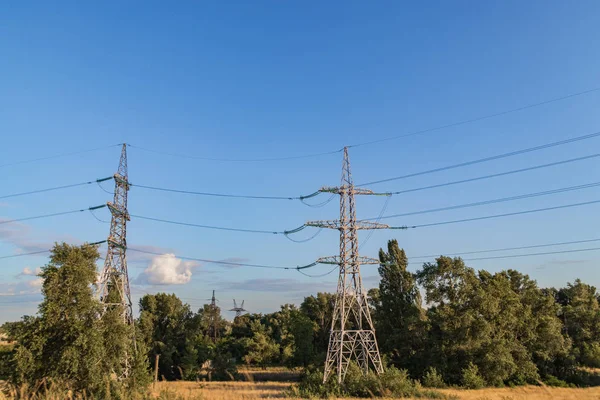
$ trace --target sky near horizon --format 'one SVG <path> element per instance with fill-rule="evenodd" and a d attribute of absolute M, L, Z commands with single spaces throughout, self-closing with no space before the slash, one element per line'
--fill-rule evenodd
<path fill-rule="evenodd" d="M 114 144 L 128 142 L 129 180 L 134 184 L 207 192 L 290 197 L 310 194 L 322 186 L 339 184 L 342 160 L 339 148 L 470 120 L 600 87 L 600 26 L 597 22 L 600 6 L 597 1 L 413 2 L 325 2 L 101 2 L 97 3 L 6 1 L 0 5 L 0 165 L 0 221 L 92 207 L 111 201 L 112 181 L 8 199 L 4 195 L 107 178 L 117 170 L 120 148 Z M 338 233 L 325 230 L 306 243 L 295 243 L 280 235 L 220 231 L 172 225 L 132 217 L 128 227 L 128 244 L 162 256 L 128 253 L 134 303 L 145 293 L 174 292 L 195 309 L 208 301 L 214 289 L 224 311 L 243 298 L 249 312 L 273 312 L 283 303 L 299 303 L 306 295 L 335 290 L 337 274 L 309 278 L 293 270 L 268 270 L 183 260 L 179 257 L 296 267 L 338 252 Z M 353 177 L 357 184 L 405 175 L 589 134 L 600 131 L 600 90 L 507 114 L 349 149 Z M 501 218 L 396 231 L 360 232 L 362 255 L 374 256 L 394 237 L 411 257 L 600 238 L 593 220 L 600 205 L 590 205 Z M 4 256 L 45 249 L 57 241 L 80 243 L 106 239 L 110 214 L 103 208 L 94 216 L 87 212 L 0 225 L 0 323 L 34 313 L 40 298 L 36 269 L 47 263 L 46 255 L 8 258 Z M 317 209 L 297 201 L 219 198 L 157 192 L 133 186 L 129 194 L 130 214 L 190 223 L 272 231 L 290 230 L 309 220 L 336 219 L 339 215 L 338 198 Z M 392 196 L 388 204 L 381 196 L 357 198 L 358 218 L 388 215 L 456 205 L 598 182 L 598 157 L 582 161 L 485 180 Z M 373 185 L 373 191 L 395 191 L 465 179 L 599 153 L 600 137 L 492 161 Z M 467 261 L 470 267 L 495 271 L 513 268 L 528 274 L 542 286 L 563 286 L 577 278 L 599 287 L 598 250 L 517 258 Z M 600 188 L 591 188 L 501 203 L 381 220 L 392 225 L 416 225 L 600 200 Z M 575 245 L 479 254 L 471 258 L 600 247 L 597 241 Z M 362 267 L 366 287 L 377 286 L 377 266 Z M 94 148 L 101 150 L 25 163 L 20 162 Z M 327 264 L 305 271 L 314 276 L 332 269 Z M 219 161 L 202 159 L 287 159 L 271 161 Z M 316 231 L 307 228 L 292 238 L 307 239 Z M 315 205 L 328 198 L 323 195 L 308 201 Z M 288 158 L 318 153 L 332 153 L 306 158 Z M 414 259 L 411 270 L 427 259 Z"/>

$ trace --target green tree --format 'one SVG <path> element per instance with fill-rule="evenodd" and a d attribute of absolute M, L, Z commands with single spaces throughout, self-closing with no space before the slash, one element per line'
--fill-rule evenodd
<path fill-rule="evenodd" d="M 494 274 L 482 270 L 478 273 L 467 267 L 460 258 L 439 257 L 435 263 L 426 263 L 418 274 L 419 281 L 425 289 L 427 302 L 432 305 L 427 312 L 431 326 L 427 347 L 432 356 L 431 363 L 449 383 L 460 383 L 464 369 L 473 370 L 470 363 L 477 367 L 478 373 L 487 384 L 498 385 L 513 383 L 535 382 L 542 376 L 567 374 L 570 342 L 561 335 L 561 323 L 557 317 L 558 309 L 551 297 L 537 287 L 536 282 L 513 270 L 504 271 Z"/>
<path fill-rule="evenodd" d="M 316 296 L 309 296 L 304 299 L 300 306 L 300 311 L 316 324 L 317 328 L 314 333 L 314 350 L 318 355 L 319 353 L 324 361 L 329 339 L 329 335 L 331 327 L 333 311 L 335 304 L 335 294 L 318 292 Z"/>
<path fill-rule="evenodd" d="M 279 347 L 271 337 L 271 330 L 266 327 L 260 320 L 254 320 L 251 324 L 252 337 L 245 340 L 245 345 L 249 352 L 244 357 L 244 361 L 248 364 L 253 364 L 261 366 L 263 368 L 277 360 L 279 353 Z"/>
<path fill-rule="evenodd" d="M 140 299 L 140 307 L 139 328 L 148 351 L 148 358 L 151 364 L 159 354 L 159 376 L 163 377 L 168 380 L 174 380 L 194 376 L 198 368 L 198 354 L 196 350 L 196 337 L 201 333 L 197 320 L 187 304 L 182 303 L 180 299 L 173 294 L 158 293 L 154 295 L 146 295 Z"/>
<path fill-rule="evenodd" d="M 427 327 L 425 313 L 421 305 L 422 301 L 415 276 L 407 270 L 408 260 L 403 249 L 400 249 L 397 240 L 389 240 L 386 252 L 380 248 L 379 256 L 381 264 L 378 269 L 380 277 L 379 291 L 371 291 L 371 301 L 374 307 L 374 315 L 379 343 L 382 351 L 389 354 L 394 365 L 400 368 L 407 369 L 413 376 L 418 377 L 422 376 L 426 361 L 424 347 L 424 340 L 427 334 Z"/>
<path fill-rule="evenodd" d="M 290 364 L 294 355 L 295 343 L 295 337 L 293 334 L 293 328 L 292 324 L 295 316 L 299 312 L 295 305 L 286 304 L 281 306 L 280 310 L 278 311 L 264 316 L 263 321 L 269 330 L 271 338 L 279 346 L 279 355 L 277 360 L 274 360 L 279 364 Z"/>
<path fill-rule="evenodd" d="M 230 329 L 229 322 L 222 317 L 220 307 L 217 306 L 213 308 L 210 304 L 204 304 L 202 308 L 199 309 L 195 317 L 200 328 L 202 334 L 210 338 L 220 338 L 226 335 Z"/>
<path fill-rule="evenodd" d="M 314 358 L 314 346 L 313 335 L 317 328 L 316 323 L 312 321 L 304 314 L 296 310 L 292 317 L 291 326 L 291 332 L 294 340 L 293 355 L 290 365 L 308 367 Z"/>
<path fill-rule="evenodd" d="M 107 302 L 118 305 L 112 305 L 104 310 L 100 322 L 100 326 L 105 354 L 102 360 L 102 367 L 104 371 L 110 371 L 111 374 L 117 377 L 122 377 L 126 375 L 126 365 L 123 361 L 126 357 L 129 364 L 138 367 L 140 364 L 136 358 L 142 358 L 142 362 L 146 360 L 146 355 L 143 353 L 138 353 L 133 345 L 133 340 L 135 331 L 135 327 L 126 323 L 123 318 L 124 308 L 120 303 L 120 299 L 119 288 L 122 284 L 117 277 L 113 277 L 113 281 L 108 286 Z M 114 387 L 113 390 L 118 390 L 118 387 Z M 133 373 L 141 372 L 143 375 L 143 371 L 138 371 Z"/>
<path fill-rule="evenodd" d="M 566 288 L 562 288 L 556 292 L 555 296 L 557 301 L 561 307 L 560 317 L 563 321 L 565 333 L 573 340 L 573 353 L 578 363 L 585 366 L 599 368 L 600 366 L 600 307 L 595 287 L 586 284 L 577 279 L 574 284 L 568 283 Z"/>
<path fill-rule="evenodd" d="M 107 321 L 100 320 L 101 306 L 93 296 L 92 288 L 96 278 L 96 261 L 99 257 L 97 247 L 89 245 L 73 246 L 64 243 L 55 245 L 51 252 L 50 261 L 42 270 L 40 275 L 43 279 L 42 293 L 45 299 L 40 303 L 38 317 L 24 317 L 20 324 L 14 326 L 10 333 L 17 341 L 15 352 L 15 372 L 14 381 L 28 383 L 32 385 L 44 378 L 49 378 L 72 387 L 75 391 L 95 394 L 104 393 L 107 383 L 114 382 L 114 375 L 105 366 L 116 366 L 118 358 L 105 346 L 103 334 L 111 329 Z"/>

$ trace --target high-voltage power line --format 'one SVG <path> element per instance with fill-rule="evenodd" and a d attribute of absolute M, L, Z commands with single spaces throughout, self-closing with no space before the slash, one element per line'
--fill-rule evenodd
<path fill-rule="evenodd" d="M 537 151 L 576 142 L 598 137 L 600 136 L 600 131 L 589 134 L 536 146 L 513 151 L 496 155 L 459 163 L 451 165 L 399 176 L 363 183 L 356 186 L 366 186 L 393 181 L 419 176 L 469 166 L 505 158 Z"/>

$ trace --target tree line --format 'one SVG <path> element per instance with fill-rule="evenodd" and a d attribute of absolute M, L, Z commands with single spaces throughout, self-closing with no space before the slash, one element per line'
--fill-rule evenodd
<path fill-rule="evenodd" d="M 161 293 L 143 296 L 139 302 L 139 316 L 135 322 L 136 350 L 131 350 L 122 338 L 131 333 L 119 317 L 119 309 L 101 315 L 99 302 L 93 298 L 96 263 L 99 255 L 96 246 L 56 244 L 48 264 L 42 270 L 44 299 L 36 316 L 25 316 L 21 321 L 5 324 L 2 329 L 16 344 L 0 353 L 0 377 L 15 383 L 33 383 L 45 378 L 67 380 L 77 388 L 96 392 L 141 387 L 147 384 L 157 356 L 159 377 L 167 380 L 236 379 L 239 365 L 264 366 L 283 366 L 311 371 L 322 368 L 326 353 L 335 298 L 334 293 L 320 293 L 306 297 L 300 305 L 284 304 L 274 313 L 241 315 L 230 322 L 221 317 L 219 308 L 207 305 L 195 311 L 174 294 Z M 386 363 L 429 386 L 460 385 L 470 387 L 514 385 L 536 383 L 589 385 L 594 382 L 582 367 L 600 368 L 600 305 L 596 288 L 577 280 L 561 288 L 541 288 L 528 276 L 512 269 L 494 273 L 468 267 L 461 258 L 440 257 L 414 272 L 409 271 L 407 255 L 394 239 L 380 252 L 379 285 L 369 291 L 369 302 L 383 359 Z M 122 354 L 129 351 L 132 374 L 125 380 L 116 378 L 123 371 Z"/>

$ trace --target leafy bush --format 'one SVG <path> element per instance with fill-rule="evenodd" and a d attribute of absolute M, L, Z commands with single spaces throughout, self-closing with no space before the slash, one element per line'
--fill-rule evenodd
<path fill-rule="evenodd" d="M 600 344 L 596 343 L 584 343 L 582 347 L 581 355 L 580 356 L 581 364 L 589 367 L 596 368 L 600 368 Z"/>
<path fill-rule="evenodd" d="M 289 397 L 312 398 L 327 398 L 341 395 L 341 388 L 337 385 L 337 381 L 331 379 L 325 384 L 323 384 L 323 372 L 319 370 L 313 370 L 307 369 L 304 373 L 299 384 L 298 385 L 294 385 L 289 389 L 287 393 Z"/>
<path fill-rule="evenodd" d="M 474 364 L 471 361 L 468 366 L 462 370 L 462 383 L 465 388 L 472 389 L 479 389 L 485 387 L 485 380 L 480 376 L 478 367 Z"/>
<path fill-rule="evenodd" d="M 13 359 L 14 351 L 12 345 L 0 345 L 0 380 L 9 380 L 9 379 L 14 371 L 14 357 Z"/>
<path fill-rule="evenodd" d="M 546 385 L 556 387 L 569 387 L 568 383 L 564 381 L 559 379 L 553 375 L 549 375 L 544 378 L 543 381 Z"/>
<path fill-rule="evenodd" d="M 413 396 L 418 397 L 419 395 L 420 384 L 418 388 L 410 378 L 406 370 L 400 370 L 390 366 L 381 376 L 376 376 L 380 383 L 382 390 L 381 395 L 397 397 L 409 397 Z"/>
<path fill-rule="evenodd" d="M 214 359 L 212 360 L 212 364 L 210 372 L 210 380 L 221 381 L 229 381 L 236 380 L 238 376 L 238 372 L 236 364 L 232 360 L 231 354 L 227 353 L 228 354 L 216 354 Z"/>
<path fill-rule="evenodd" d="M 442 375 L 438 372 L 436 368 L 430 366 L 423 377 L 423 386 L 431 388 L 443 388 L 447 387 L 447 386 L 443 379 Z"/>
<path fill-rule="evenodd" d="M 577 369 L 572 373 L 564 377 L 564 381 L 560 381 L 560 385 L 558 384 L 552 385 L 555 386 L 562 386 L 566 384 L 571 387 L 593 387 L 600 386 L 600 376 L 598 373 L 583 369 Z M 546 383 L 549 385 L 551 383 Z"/>
<path fill-rule="evenodd" d="M 292 387 L 287 394 L 291 397 L 314 398 L 353 397 L 366 398 L 379 397 L 406 398 L 410 397 L 419 398 L 447 398 L 447 396 L 434 391 L 423 391 L 420 385 L 411 380 L 405 370 L 400 370 L 393 367 L 388 368 L 383 374 L 379 375 L 372 372 L 364 374 L 357 365 L 351 363 L 342 385 L 338 384 L 335 375 L 323 385 L 323 373 L 319 371 L 307 371 L 299 384 Z"/>

